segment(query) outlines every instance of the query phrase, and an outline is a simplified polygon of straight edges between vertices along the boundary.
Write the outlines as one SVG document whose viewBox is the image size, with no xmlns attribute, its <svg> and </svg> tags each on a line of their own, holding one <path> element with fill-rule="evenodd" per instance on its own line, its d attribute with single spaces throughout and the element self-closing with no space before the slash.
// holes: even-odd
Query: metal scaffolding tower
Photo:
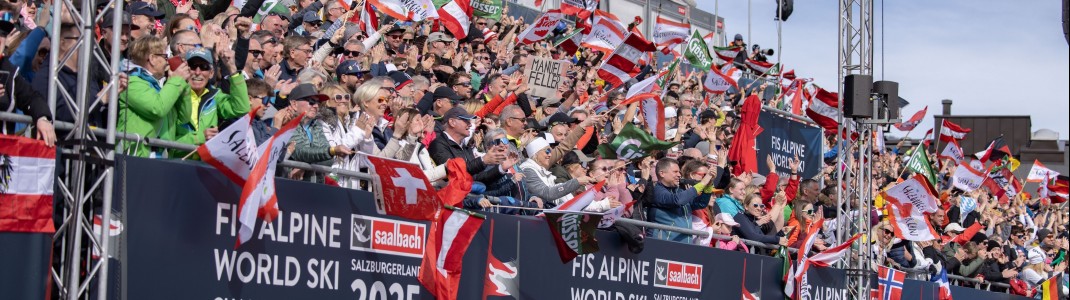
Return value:
<svg viewBox="0 0 1070 300">
<path fill-rule="evenodd" d="M 873 75 L 873 0 L 839 0 L 838 76 L 839 108 L 841 115 L 839 119 L 839 130 L 836 135 L 837 163 L 837 195 L 839 203 L 839 214 L 841 222 L 837 222 L 837 239 L 841 242 L 856 234 L 868 234 L 870 230 L 870 212 L 873 207 L 872 176 L 867 176 L 873 171 L 874 130 L 880 130 L 878 125 L 865 120 L 853 120 L 847 117 L 844 111 L 844 78 L 848 75 Z M 863 239 L 864 243 L 859 245 L 841 263 L 840 267 L 848 271 L 847 285 L 852 299 L 869 299 L 870 279 L 873 274 L 872 253 L 868 244 L 871 239 Z M 851 138 L 857 133 L 857 139 Z"/>
<path fill-rule="evenodd" d="M 52 32 L 58 37 L 63 27 L 74 26 L 79 33 L 76 44 L 61 54 L 60 38 L 51 38 L 48 98 L 49 107 L 55 116 L 58 101 L 63 101 L 68 112 L 75 117 L 75 129 L 61 134 L 60 139 L 69 143 L 61 149 L 62 159 L 57 162 L 56 197 L 62 200 L 56 208 L 62 218 L 53 239 L 53 246 L 59 254 L 52 266 L 51 278 L 60 299 L 108 299 L 109 234 L 93 234 L 93 217 L 99 215 L 107 227 L 111 218 L 113 184 L 113 161 L 115 153 L 118 98 L 118 82 L 120 54 L 120 39 L 122 24 L 123 0 L 111 0 L 104 4 L 105 9 L 98 13 L 96 1 L 81 1 L 62 0 L 53 2 L 52 21 Z M 90 132 L 89 113 L 107 105 L 106 136 L 105 141 L 101 141 Z M 113 29 L 108 37 L 110 53 L 105 54 L 94 32 L 95 25 L 108 13 L 116 14 L 112 24 L 100 24 Z M 103 69 L 110 77 L 104 98 L 90 93 L 88 89 L 92 74 L 94 69 Z M 78 74 L 76 91 L 67 91 L 58 78 L 62 68 L 69 64 Z M 65 19 L 64 12 L 69 12 Z"/>
</svg>

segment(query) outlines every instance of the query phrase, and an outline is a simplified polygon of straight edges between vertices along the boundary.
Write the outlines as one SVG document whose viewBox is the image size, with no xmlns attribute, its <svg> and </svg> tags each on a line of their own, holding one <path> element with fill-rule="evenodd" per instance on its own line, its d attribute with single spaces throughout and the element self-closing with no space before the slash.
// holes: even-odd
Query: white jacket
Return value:
<svg viewBox="0 0 1070 300">
<path fill-rule="evenodd" d="M 326 138 L 331 146 L 343 146 L 352 149 L 356 152 L 371 153 L 378 152 L 371 135 L 358 128 L 355 124 L 355 118 L 350 117 L 348 121 L 343 121 L 336 118 L 334 124 L 330 124 L 324 120 L 320 120 Z M 331 168 L 353 171 L 359 171 L 363 166 L 363 160 L 357 155 L 353 155 L 346 157 L 334 157 Z M 359 188 L 359 179 L 343 176 L 338 178 L 338 182 L 341 187 L 350 188 Z"/>
</svg>

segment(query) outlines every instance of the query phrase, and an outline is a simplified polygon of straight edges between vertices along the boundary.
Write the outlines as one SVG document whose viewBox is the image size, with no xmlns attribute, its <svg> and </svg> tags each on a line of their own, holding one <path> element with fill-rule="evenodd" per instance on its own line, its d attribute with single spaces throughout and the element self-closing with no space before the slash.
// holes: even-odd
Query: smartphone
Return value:
<svg viewBox="0 0 1070 300">
<path fill-rule="evenodd" d="M 4 87 L 10 86 L 10 78 L 11 80 L 10 72 L 6 71 L 0 71 L 0 84 L 2 84 L 6 86 Z"/>
<path fill-rule="evenodd" d="M 184 63 L 184 59 L 181 58 L 183 57 L 174 56 L 176 57 L 172 57 L 167 60 L 171 71 L 174 71 Z"/>
</svg>

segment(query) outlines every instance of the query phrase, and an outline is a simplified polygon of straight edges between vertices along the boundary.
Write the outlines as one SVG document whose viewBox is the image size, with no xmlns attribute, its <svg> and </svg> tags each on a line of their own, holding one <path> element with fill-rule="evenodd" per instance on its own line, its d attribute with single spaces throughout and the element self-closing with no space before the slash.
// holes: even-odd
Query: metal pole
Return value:
<svg viewBox="0 0 1070 300">
<path fill-rule="evenodd" d="M 780 69 L 777 75 L 777 83 L 778 91 L 782 91 L 781 88 L 784 70 L 784 65 L 782 62 L 782 32 L 783 18 L 782 13 L 780 9 L 783 8 L 783 0 L 778 0 L 779 4 L 777 14 L 777 63 Z"/>
<path fill-rule="evenodd" d="M 752 4 L 753 0 L 748 0 L 748 24 L 747 39 L 747 43 L 748 45 L 752 44 Z"/>
<path fill-rule="evenodd" d="M 61 32 L 62 13 L 65 9 L 66 1 L 61 0 L 57 1 L 53 1 L 52 8 L 53 9 L 51 18 L 52 22 L 52 30 L 53 35 L 50 39 L 51 46 L 49 60 L 49 79 L 51 82 L 48 87 L 48 92 L 47 96 L 49 108 L 52 114 L 54 119 L 57 114 L 57 87 L 58 81 L 57 76 L 61 66 L 59 66 L 59 52 L 60 38 L 57 38 Z"/>
<path fill-rule="evenodd" d="M 82 263 L 80 254 L 83 231 L 90 230 L 84 227 L 83 220 L 84 216 L 83 207 L 88 197 L 85 188 L 85 183 L 88 163 L 82 158 L 74 161 L 76 173 L 71 177 L 75 182 L 75 205 L 72 210 L 73 218 L 72 228 L 73 242 L 69 244 L 69 250 L 71 254 L 67 299 L 72 300 L 78 299 L 82 292 L 81 281 L 79 269 Z M 91 95 L 88 90 L 89 72 L 78 72 L 78 80 L 76 98 L 82 114 L 81 118 L 76 118 L 75 139 L 80 140 L 73 149 L 82 155 L 88 155 L 89 150 L 85 143 L 92 135 L 89 131 L 88 120 L 85 116 L 90 110 L 92 103 L 89 99 L 95 99 L 95 95 Z M 81 9 L 81 20 L 75 20 L 76 24 L 81 22 L 79 42 L 78 57 L 79 70 L 90 70 L 90 64 L 93 59 L 92 49 L 96 45 L 92 42 L 93 36 L 93 15 L 95 11 L 92 1 L 83 1 Z M 50 89 L 56 89 L 55 84 L 50 86 Z M 59 37 L 58 31 L 53 34 Z"/>
<path fill-rule="evenodd" d="M 726 35 L 726 31 L 724 29 L 725 26 L 720 22 L 719 7 L 719 0 L 715 0 L 715 4 L 714 21 L 715 41 L 721 41 L 724 37 L 720 39 L 715 38 L 720 34 Z M 719 23 L 723 27 L 718 28 Z M 724 45 L 718 45 L 723 47 Z M 720 32 L 717 31 L 720 30 Z"/>
<path fill-rule="evenodd" d="M 114 1 L 112 13 L 113 18 L 110 51 L 110 71 L 111 77 L 108 95 L 109 99 L 108 103 L 106 145 L 117 145 L 116 129 L 118 105 L 118 98 L 119 74 L 121 59 L 120 53 L 121 43 L 121 36 L 126 33 L 122 26 L 124 1 Z M 108 292 L 109 266 L 110 259 L 109 255 L 110 237 L 109 231 L 111 218 L 114 184 L 114 168 L 111 172 L 107 172 L 103 183 L 103 200 L 102 227 L 100 241 L 101 264 L 98 279 L 97 299 L 106 300 Z M 106 150 L 106 161 L 114 161 L 116 147 L 111 147 Z"/>
</svg>

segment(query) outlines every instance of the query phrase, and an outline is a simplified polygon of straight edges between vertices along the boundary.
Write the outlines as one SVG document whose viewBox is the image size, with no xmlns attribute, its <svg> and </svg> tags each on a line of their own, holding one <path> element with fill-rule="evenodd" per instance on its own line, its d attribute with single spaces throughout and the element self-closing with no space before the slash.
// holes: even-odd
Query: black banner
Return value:
<svg viewBox="0 0 1070 300">
<path fill-rule="evenodd" d="M 50 256 L 52 252 L 52 234 L 0 232 L 0 294 L 0 298 L 11 299 L 46 299 L 51 277 L 49 271 Z"/>
<path fill-rule="evenodd" d="M 372 193 L 288 180 L 276 180 L 281 216 L 269 225 L 258 221 L 252 240 L 235 249 L 237 226 L 235 207 L 241 190 L 213 168 L 195 163 L 119 157 L 117 168 L 117 199 L 117 217 L 124 223 L 116 260 L 110 268 L 111 299 L 433 299 L 417 280 L 424 243 L 431 225 L 376 214 Z M 681 300 L 704 299 L 738 299 L 745 290 L 764 299 L 783 299 L 782 259 L 649 239 L 641 253 L 632 253 L 615 232 L 597 231 L 600 252 L 579 257 L 562 265 L 549 228 L 542 218 L 490 215 L 466 252 L 458 299 L 482 299 L 488 263 L 495 259 L 503 263 L 493 265 L 488 299 Z M 801 290 L 812 299 L 846 299 L 845 272 L 830 268 L 811 268 Z M 952 293 L 973 299 L 1019 299 L 1007 295 L 954 287 Z M 909 281 L 904 291 L 926 293 L 931 284 Z"/>
<path fill-rule="evenodd" d="M 776 166 L 777 171 L 781 176 L 790 174 L 789 162 L 797 156 L 801 161 L 801 178 L 813 178 L 819 174 L 823 168 L 822 156 L 823 138 L 821 129 L 762 109 L 759 119 L 759 124 L 763 130 L 756 139 L 758 166 L 759 173 L 764 175 L 770 173 L 766 161 L 766 157 L 771 155 Z"/>
</svg>

